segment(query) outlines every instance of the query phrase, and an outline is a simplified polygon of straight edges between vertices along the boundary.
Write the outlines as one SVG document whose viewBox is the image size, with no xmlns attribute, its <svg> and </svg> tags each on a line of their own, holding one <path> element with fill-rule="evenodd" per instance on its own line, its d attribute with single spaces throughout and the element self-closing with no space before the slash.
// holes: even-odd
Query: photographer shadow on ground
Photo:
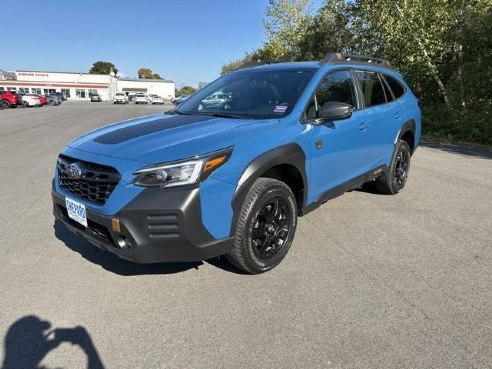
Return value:
<svg viewBox="0 0 492 369">
<path fill-rule="evenodd" d="M 51 322 L 40 320 L 37 316 L 32 315 L 21 318 L 11 325 L 5 337 L 4 350 L 4 358 L 1 369 L 39 369 L 44 367 L 39 366 L 48 353 L 56 349 L 61 343 L 69 343 L 77 346 L 87 355 L 87 368 L 94 369 L 104 369 L 103 364 L 86 329 L 80 326 L 72 328 L 59 328 L 51 329 Z"/>
<path fill-rule="evenodd" d="M 89 243 L 89 242 L 69 231 L 59 220 L 55 220 L 54 225 L 54 233 L 57 239 L 61 240 L 67 247 L 76 252 L 89 261 L 99 265 L 105 269 L 118 275 L 127 276 L 157 274 L 170 274 L 182 272 L 193 268 L 196 269 L 204 263 L 200 262 L 163 263 L 155 264 L 139 264 L 130 262 L 122 259 Z"/>
</svg>

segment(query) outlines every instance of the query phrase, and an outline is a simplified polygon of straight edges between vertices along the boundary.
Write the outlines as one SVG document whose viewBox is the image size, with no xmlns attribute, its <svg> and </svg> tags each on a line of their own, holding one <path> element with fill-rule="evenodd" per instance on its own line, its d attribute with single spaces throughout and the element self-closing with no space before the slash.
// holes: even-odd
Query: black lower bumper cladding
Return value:
<svg viewBox="0 0 492 369">
<path fill-rule="evenodd" d="M 84 227 L 68 217 L 64 196 L 52 191 L 55 217 L 64 223 L 67 228 L 98 247 L 111 252 L 124 259 L 139 263 L 176 262 L 195 261 L 203 260 L 225 254 L 230 250 L 233 244 L 234 238 L 215 239 L 205 228 L 202 222 L 199 190 L 197 186 L 192 188 L 172 188 L 168 189 L 152 188 L 146 189 L 116 214 L 108 217 L 87 210 L 88 227 Z M 119 220 L 120 232 L 113 231 L 112 222 L 114 218 Z"/>
</svg>

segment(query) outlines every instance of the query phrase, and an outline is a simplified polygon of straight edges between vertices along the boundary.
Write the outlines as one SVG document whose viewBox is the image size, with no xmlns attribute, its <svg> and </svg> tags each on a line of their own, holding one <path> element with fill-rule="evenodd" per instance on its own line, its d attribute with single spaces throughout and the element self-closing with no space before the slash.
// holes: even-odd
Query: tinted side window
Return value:
<svg viewBox="0 0 492 369">
<path fill-rule="evenodd" d="M 385 75 L 384 74 L 384 78 L 390 87 L 396 99 L 400 97 L 404 94 L 405 90 L 403 86 L 395 79 L 392 77 Z"/>
<path fill-rule="evenodd" d="M 336 71 L 330 73 L 323 79 L 318 88 L 313 99 L 310 104 L 306 112 L 306 119 L 313 119 L 317 117 L 317 113 L 322 106 L 327 102 L 340 102 L 352 105 L 352 106 L 357 107 L 357 103 L 354 84 L 350 71 Z"/>
<path fill-rule="evenodd" d="M 362 71 L 357 71 L 356 75 L 361 87 L 366 107 L 382 104 L 387 102 L 384 89 L 382 84 L 376 72 Z"/>
<path fill-rule="evenodd" d="M 388 85 L 381 74 L 379 74 L 379 77 L 384 89 L 384 91 L 386 98 L 387 102 L 390 102 L 394 100 L 393 94 Z"/>
</svg>

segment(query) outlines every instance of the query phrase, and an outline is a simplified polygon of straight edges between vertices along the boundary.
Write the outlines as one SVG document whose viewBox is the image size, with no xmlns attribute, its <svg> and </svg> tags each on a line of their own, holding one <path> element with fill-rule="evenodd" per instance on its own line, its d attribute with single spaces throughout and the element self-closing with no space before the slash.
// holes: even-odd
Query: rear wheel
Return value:
<svg viewBox="0 0 492 369">
<path fill-rule="evenodd" d="M 0 110 L 6 109 L 10 108 L 10 104 L 6 101 L 5 100 L 1 100 L 0 103 Z"/>
<path fill-rule="evenodd" d="M 396 194 L 402 191 L 407 181 L 410 167 L 411 152 L 408 143 L 402 140 L 398 143 L 389 167 L 385 173 L 376 180 L 376 187 L 379 192 L 387 194 Z"/>
<path fill-rule="evenodd" d="M 247 272 L 253 274 L 263 273 L 276 267 L 285 257 L 292 243 L 297 225 L 297 210 L 296 201 L 291 189 L 283 182 L 268 178 L 259 178 L 250 189 L 242 205 L 236 226 L 236 236 L 233 248 L 227 257 L 233 264 Z"/>
<path fill-rule="evenodd" d="M 25 107 L 29 107 L 29 103 L 27 101 L 23 101 L 22 103 L 22 107 L 27 108 Z"/>
</svg>

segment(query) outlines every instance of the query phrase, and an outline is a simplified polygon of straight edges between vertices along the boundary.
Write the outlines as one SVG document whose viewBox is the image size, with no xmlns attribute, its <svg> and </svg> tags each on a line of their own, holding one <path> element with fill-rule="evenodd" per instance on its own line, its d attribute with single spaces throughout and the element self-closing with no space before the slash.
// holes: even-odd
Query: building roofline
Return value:
<svg viewBox="0 0 492 369">
<path fill-rule="evenodd" d="M 81 74 L 88 75 L 107 76 L 112 76 L 109 74 L 96 74 L 83 72 L 79 72 L 61 71 L 52 71 L 34 70 L 16 70 L 16 72 L 20 72 L 24 73 L 28 72 L 39 73 L 50 73 L 69 74 Z"/>
<path fill-rule="evenodd" d="M 136 79 L 130 78 L 118 78 L 118 80 L 122 81 L 141 82 L 158 82 L 163 83 L 161 82 L 170 83 L 176 83 L 172 80 L 162 79 L 146 79 L 134 78 Z"/>
</svg>

